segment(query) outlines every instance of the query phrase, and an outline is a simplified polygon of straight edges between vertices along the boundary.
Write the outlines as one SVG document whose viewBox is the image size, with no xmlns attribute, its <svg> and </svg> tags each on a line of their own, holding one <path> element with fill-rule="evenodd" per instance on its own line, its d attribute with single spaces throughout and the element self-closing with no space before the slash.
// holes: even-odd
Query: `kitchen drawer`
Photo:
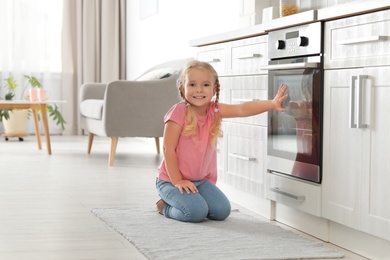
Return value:
<svg viewBox="0 0 390 260">
<path fill-rule="evenodd" d="M 197 52 L 197 58 L 198 60 L 207 62 L 211 64 L 214 68 L 220 77 L 226 75 L 227 65 L 227 59 L 226 46 L 225 42 L 220 44 L 216 44 L 208 46 L 200 47 L 198 51 Z"/>
<path fill-rule="evenodd" d="M 251 76 L 229 77 L 225 78 L 225 82 L 228 86 L 229 91 L 228 95 L 228 103 L 233 104 L 243 103 L 243 102 L 259 100 L 267 100 L 268 98 L 267 82 L 268 78 L 267 75 L 259 75 L 255 76 Z M 267 112 L 259 115 L 249 117 L 237 118 L 232 118 L 226 119 L 227 121 L 254 125 L 258 125 L 267 126 Z"/>
<path fill-rule="evenodd" d="M 322 213 L 321 208 L 321 199 L 322 201 L 321 192 L 321 186 L 317 184 L 314 184 L 292 178 L 270 173 L 267 173 L 267 183 L 266 194 L 267 198 L 273 201 L 289 206 L 316 216 L 321 217 Z"/>
<path fill-rule="evenodd" d="M 239 75 L 262 74 L 267 74 L 267 71 L 263 70 L 260 70 L 260 67 L 268 63 L 267 36 L 261 36 L 235 41 L 230 42 L 228 46 L 229 53 L 228 74 L 231 75 Z"/>
<path fill-rule="evenodd" d="M 243 125 L 241 124 L 228 123 L 226 136 L 227 140 L 227 170 L 226 170 L 224 182 L 240 190 L 256 195 L 264 196 L 264 190 L 265 182 L 264 178 L 265 174 L 265 166 L 264 162 L 266 154 L 266 128 L 264 127 Z"/>
<path fill-rule="evenodd" d="M 325 24 L 325 44 L 324 48 L 325 60 L 324 69 L 339 68 L 346 68 L 366 66 L 390 65 L 390 10 L 386 10 L 373 13 L 327 22 Z"/>
</svg>

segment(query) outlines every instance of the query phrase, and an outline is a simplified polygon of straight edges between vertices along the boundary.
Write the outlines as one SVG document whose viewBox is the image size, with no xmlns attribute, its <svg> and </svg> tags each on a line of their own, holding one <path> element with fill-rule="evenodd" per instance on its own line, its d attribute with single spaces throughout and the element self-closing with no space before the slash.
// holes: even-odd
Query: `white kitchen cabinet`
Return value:
<svg viewBox="0 0 390 260">
<path fill-rule="evenodd" d="M 361 154 L 362 150 L 362 136 L 366 130 L 349 128 L 349 113 L 350 79 L 352 75 L 359 75 L 363 70 L 336 70 L 334 71 L 325 71 L 324 110 L 323 135 L 323 174 L 322 178 L 323 196 L 323 216 L 327 218 L 354 228 L 358 227 L 360 220 L 358 219 L 360 199 L 357 195 L 360 190 L 362 170 L 360 163 L 362 162 Z"/>
<path fill-rule="evenodd" d="M 390 125 L 389 121 L 390 105 L 390 67 L 374 67 L 361 69 L 330 70 L 325 72 L 324 143 L 323 166 L 323 216 L 338 223 L 390 240 L 390 170 L 388 166 L 390 141 L 389 134 Z M 351 111 L 351 83 L 357 84 L 360 78 L 362 101 L 359 108 L 356 101 L 355 106 Z M 361 126 L 350 126 L 357 123 L 359 112 L 361 116 Z M 351 114 L 352 110 L 354 115 L 351 123 Z"/>
<path fill-rule="evenodd" d="M 224 120 L 226 126 L 226 131 L 225 135 L 227 143 L 227 159 L 225 175 L 225 183 L 232 186 L 237 189 L 256 196 L 260 198 L 265 198 L 266 155 L 267 121 L 267 113 L 245 118 L 232 118 Z M 227 91 L 227 103 L 234 104 L 250 101 L 263 100 L 268 99 L 268 82 L 267 71 L 262 71 L 260 67 L 267 64 L 268 60 L 267 45 L 267 36 L 259 36 L 245 39 L 228 42 L 227 47 L 228 60 L 227 67 L 227 76 L 224 81 Z"/>
<path fill-rule="evenodd" d="M 232 118 L 223 120 L 224 137 L 218 141 L 218 153 L 217 151 L 219 181 L 235 189 L 255 196 L 259 198 L 265 198 L 266 149 L 266 137 L 267 115 L 265 114 L 244 118 Z M 209 62 L 216 70 L 219 76 L 221 88 L 220 98 L 220 102 L 224 103 L 234 104 L 256 100 L 264 100 L 268 99 L 268 82 L 267 72 L 260 69 L 261 66 L 266 65 L 268 61 L 267 48 L 267 35 L 252 37 L 238 40 L 204 46 L 197 49 L 196 59 Z"/>
<path fill-rule="evenodd" d="M 388 50 L 381 48 L 376 50 L 383 56 L 361 58 L 366 56 L 366 51 L 382 46 L 390 45 L 389 39 L 381 38 L 379 42 L 376 36 L 374 41 L 362 41 L 360 36 L 366 39 L 368 34 L 390 35 L 390 22 L 389 18 L 390 11 L 376 13 L 327 23 L 325 27 L 327 41 L 325 45 L 326 64 L 324 88 L 323 173 L 322 187 L 323 193 L 322 213 L 325 218 L 390 241 L 390 170 L 388 166 L 390 141 L 388 132 L 390 128 L 389 118 L 390 108 L 390 63 L 387 54 Z M 360 56 L 347 58 L 340 52 L 334 50 L 341 47 L 336 42 L 345 42 L 345 34 L 337 33 L 344 30 L 357 32 L 348 36 L 352 39 L 360 39 L 348 42 L 349 49 L 343 45 L 344 52 L 351 53 L 360 52 Z M 375 21 L 384 18 L 384 22 Z M 367 26 L 372 26 L 367 33 Z M 341 64 L 346 67 L 340 69 Z"/>
<path fill-rule="evenodd" d="M 232 123 L 226 123 L 227 129 L 225 137 L 227 140 L 227 167 L 224 176 L 224 182 L 239 190 L 255 195 L 262 198 L 265 197 L 265 173 L 264 175 L 266 152 L 265 148 L 267 134 L 266 131 L 266 127 L 255 126 Z"/>
</svg>

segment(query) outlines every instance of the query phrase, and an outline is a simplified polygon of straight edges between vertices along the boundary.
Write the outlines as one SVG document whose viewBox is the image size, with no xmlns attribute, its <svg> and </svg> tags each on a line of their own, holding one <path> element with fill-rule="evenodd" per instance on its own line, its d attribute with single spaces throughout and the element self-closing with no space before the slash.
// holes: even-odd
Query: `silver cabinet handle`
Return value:
<svg viewBox="0 0 390 260">
<path fill-rule="evenodd" d="M 221 62 L 221 59 L 217 58 L 213 58 L 213 59 L 205 61 L 205 62 L 210 63 L 214 63 Z"/>
<path fill-rule="evenodd" d="M 232 102 L 236 102 L 240 103 L 254 101 L 260 101 L 260 99 L 254 99 L 246 98 L 248 99 L 244 98 L 232 98 Z"/>
<path fill-rule="evenodd" d="M 300 63 L 293 63 L 285 64 L 267 65 L 261 66 L 260 70 L 279 70 L 286 69 L 284 70 L 293 69 L 298 69 L 313 68 L 317 68 L 319 67 L 319 63 L 315 62 L 304 62 Z"/>
<path fill-rule="evenodd" d="M 370 36 L 357 38 L 345 40 L 339 41 L 336 43 L 339 45 L 345 45 L 356 44 L 370 42 L 372 42 L 386 40 L 389 38 L 387 36 L 373 35 L 375 36 Z"/>
<path fill-rule="evenodd" d="M 305 196 L 292 194 L 293 193 L 286 192 L 281 190 L 277 187 L 270 187 L 270 189 L 271 191 L 279 194 L 296 200 L 301 202 L 305 200 Z"/>
<path fill-rule="evenodd" d="M 350 88 L 349 98 L 350 103 L 349 110 L 349 127 L 352 128 L 356 128 L 356 124 L 354 123 L 355 119 L 355 82 L 357 78 L 357 76 L 351 76 Z"/>
<path fill-rule="evenodd" d="M 352 76 L 351 78 L 350 91 L 350 97 L 349 126 L 351 128 L 356 128 L 361 129 L 369 127 L 367 125 L 362 123 L 363 117 L 362 119 L 363 101 L 363 80 L 368 78 L 368 76 L 366 75 L 360 75 L 356 76 Z M 357 111 L 356 120 L 356 125 L 355 122 L 355 106 Z M 356 80 L 358 82 L 356 86 L 355 84 Z"/>
<path fill-rule="evenodd" d="M 229 153 L 229 156 L 235 158 L 236 158 L 247 161 L 256 161 L 256 158 L 246 156 L 237 154 L 235 153 Z"/>
<path fill-rule="evenodd" d="M 367 79 L 369 77 L 366 75 L 358 75 L 357 95 L 357 109 L 358 113 L 357 118 L 357 128 L 361 129 L 369 127 L 367 125 L 362 123 L 363 117 L 362 119 L 363 101 L 362 97 L 363 95 L 362 91 L 363 85 L 363 79 Z"/>
<path fill-rule="evenodd" d="M 235 59 L 245 59 L 260 58 L 261 56 L 261 54 L 255 53 L 254 54 L 246 56 L 235 57 L 237 58 Z"/>
</svg>

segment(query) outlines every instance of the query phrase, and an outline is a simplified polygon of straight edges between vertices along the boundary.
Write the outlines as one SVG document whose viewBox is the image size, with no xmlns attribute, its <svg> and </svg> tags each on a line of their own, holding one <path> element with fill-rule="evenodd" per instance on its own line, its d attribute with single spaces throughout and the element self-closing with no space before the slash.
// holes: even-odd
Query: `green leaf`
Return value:
<svg viewBox="0 0 390 260">
<path fill-rule="evenodd" d="M 24 75 L 24 77 L 28 79 L 28 83 L 32 86 L 30 87 L 36 88 L 34 87 L 38 88 L 42 88 L 42 84 L 40 82 L 36 77 L 32 76 Z"/>
<path fill-rule="evenodd" d="M 62 130 L 66 129 L 65 128 L 66 121 L 64 119 L 62 115 L 58 109 L 58 106 L 54 104 L 54 109 L 52 105 L 47 105 L 47 110 L 48 108 L 49 113 L 51 116 L 54 115 L 53 119 L 56 123 L 56 125 L 61 125 Z"/>
<path fill-rule="evenodd" d="M 10 92 L 5 95 L 5 100 L 13 100 L 13 99 L 15 96 L 16 95 L 12 92 Z"/>
<path fill-rule="evenodd" d="M 9 91 L 14 91 L 18 86 L 15 79 L 14 80 L 13 76 L 11 76 L 5 79 L 7 83 L 6 84 L 7 88 L 8 86 Z"/>
</svg>

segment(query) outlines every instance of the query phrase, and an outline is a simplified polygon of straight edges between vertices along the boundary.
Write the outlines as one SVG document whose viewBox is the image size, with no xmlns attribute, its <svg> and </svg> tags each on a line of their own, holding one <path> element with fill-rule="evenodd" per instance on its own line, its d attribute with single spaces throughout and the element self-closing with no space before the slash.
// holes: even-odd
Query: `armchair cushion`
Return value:
<svg viewBox="0 0 390 260">
<path fill-rule="evenodd" d="M 102 119 L 103 108 L 104 104 L 104 100 L 94 99 L 88 99 L 83 101 L 82 101 L 80 105 L 80 111 L 81 115 L 87 118 L 95 119 L 100 120 Z"/>
</svg>

